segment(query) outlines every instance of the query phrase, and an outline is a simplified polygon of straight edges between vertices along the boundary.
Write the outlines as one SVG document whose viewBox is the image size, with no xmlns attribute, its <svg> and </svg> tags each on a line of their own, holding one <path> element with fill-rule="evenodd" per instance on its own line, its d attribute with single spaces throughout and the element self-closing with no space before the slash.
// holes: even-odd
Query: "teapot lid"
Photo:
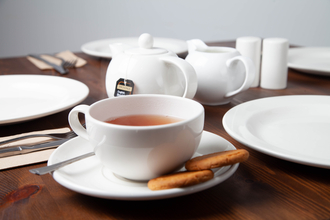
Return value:
<svg viewBox="0 0 330 220">
<path fill-rule="evenodd" d="M 139 43 L 139 47 L 133 48 L 126 50 L 125 49 L 125 53 L 135 55 L 156 55 L 168 53 L 168 52 L 166 49 L 153 47 L 153 38 L 150 34 L 146 33 L 140 35 L 138 42 Z"/>
</svg>

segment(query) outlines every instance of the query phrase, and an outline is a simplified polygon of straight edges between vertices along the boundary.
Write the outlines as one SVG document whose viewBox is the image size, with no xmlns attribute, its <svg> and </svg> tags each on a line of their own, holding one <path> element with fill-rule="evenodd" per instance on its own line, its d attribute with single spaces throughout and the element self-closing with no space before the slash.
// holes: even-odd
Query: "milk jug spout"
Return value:
<svg viewBox="0 0 330 220">
<path fill-rule="evenodd" d="M 206 51 L 208 47 L 202 40 L 198 39 L 187 40 L 188 50 L 189 52 L 198 51 L 202 52 Z"/>
</svg>

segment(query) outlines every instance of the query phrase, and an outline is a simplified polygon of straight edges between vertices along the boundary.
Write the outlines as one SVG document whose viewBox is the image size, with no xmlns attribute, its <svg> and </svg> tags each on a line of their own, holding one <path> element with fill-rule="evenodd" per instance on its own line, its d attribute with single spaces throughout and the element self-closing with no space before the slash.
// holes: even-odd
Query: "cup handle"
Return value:
<svg viewBox="0 0 330 220">
<path fill-rule="evenodd" d="M 239 89 L 229 92 L 224 96 L 227 98 L 233 96 L 243 91 L 248 89 L 251 85 L 254 80 L 256 72 L 255 66 L 254 65 L 251 59 L 241 56 L 236 56 L 226 61 L 226 64 L 228 68 L 232 65 L 233 62 L 237 60 L 241 61 L 244 65 L 245 69 L 245 78 L 243 83 Z"/>
<path fill-rule="evenodd" d="M 89 135 L 88 137 L 87 131 L 81 124 L 79 120 L 78 115 L 80 113 L 86 114 L 90 106 L 86 105 L 78 105 L 71 110 L 68 117 L 69 123 L 73 131 L 79 136 L 87 140 L 89 140 Z"/>
<path fill-rule="evenodd" d="M 192 99 L 195 95 L 196 94 L 198 81 L 197 80 L 197 75 L 194 68 L 193 68 L 191 64 L 190 64 L 186 61 L 178 57 L 168 56 L 164 57 L 159 58 L 165 62 L 165 63 L 175 65 L 180 69 L 185 79 L 185 90 L 183 96 L 184 98 L 188 98 Z"/>
</svg>

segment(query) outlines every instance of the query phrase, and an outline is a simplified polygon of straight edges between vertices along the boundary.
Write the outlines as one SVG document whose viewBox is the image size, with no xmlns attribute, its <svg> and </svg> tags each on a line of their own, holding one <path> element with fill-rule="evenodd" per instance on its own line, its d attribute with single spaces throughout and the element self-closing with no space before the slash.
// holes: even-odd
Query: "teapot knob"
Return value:
<svg viewBox="0 0 330 220">
<path fill-rule="evenodd" d="M 146 33 L 145 33 L 141 35 L 140 36 L 138 41 L 139 43 L 139 45 L 141 48 L 150 49 L 153 47 L 153 38 L 150 34 Z"/>
</svg>

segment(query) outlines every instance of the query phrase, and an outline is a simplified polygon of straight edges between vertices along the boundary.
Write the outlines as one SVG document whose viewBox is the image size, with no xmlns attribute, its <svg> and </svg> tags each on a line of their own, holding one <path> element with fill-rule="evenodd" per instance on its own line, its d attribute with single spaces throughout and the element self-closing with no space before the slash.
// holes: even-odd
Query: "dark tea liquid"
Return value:
<svg viewBox="0 0 330 220">
<path fill-rule="evenodd" d="M 122 125 L 135 126 L 151 126 L 168 124 L 178 122 L 183 120 L 183 119 L 170 116 L 158 115 L 127 115 L 129 116 L 124 116 L 116 118 L 109 119 L 104 122 L 106 122 L 112 124 Z"/>
</svg>

